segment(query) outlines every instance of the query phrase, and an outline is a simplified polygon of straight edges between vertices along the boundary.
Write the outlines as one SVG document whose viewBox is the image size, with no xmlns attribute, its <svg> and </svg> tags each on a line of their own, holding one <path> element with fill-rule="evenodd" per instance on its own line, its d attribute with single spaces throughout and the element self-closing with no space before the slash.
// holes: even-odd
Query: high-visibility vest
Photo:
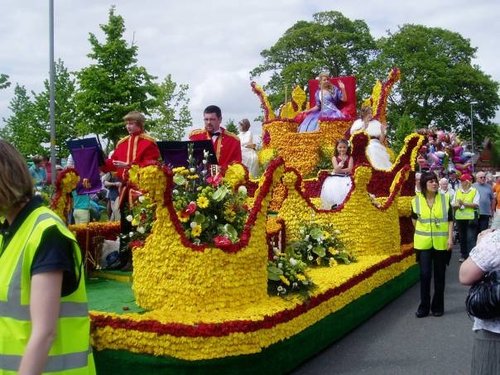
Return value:
<svg viewBox="0 0 500 375">
<path fill-rule="evenodd" d="M 414 238 L 414 248 L 420 250 L 427 250 L 433 248 L 436 250 L 447 250 L 448 232 L 449 227 L 448 218 L 449 196 L 441 193 L 437 193 L 433 207 L 429 208 L 425 198 L 422 194 L 417 194 L 412 201 L 412 208 L 418 217 L 416 222 Z"/>
<path fill-rule="evenodd" d="M 32 325 L 30 311 L 31 267 L 38 247 L 44 232 L 48 228 L 55 225 L 61 233 L 72 241 L 75 264 L 75 269 L 79 278 L 77 290 L 60 300 L 60 310 L 57 326 L 56 336 L 50 350 L 43 374 L 55 374 L 82 375 L 95 374 L 94 361 L 90 344 L 90 325 L 81 253 L 74 237 L 57 215 L 45 207 L 39 207 L 32 211 L 21 225 L 5 248 L 2 235 L 0 238 L 0 374 L 5 375 L 16 374 L 30 337 Z"/>
<path fill-rule="evenodd" d="M 455 212 L 455 220 L 474 220 L 474 213 L 475 209 L 472 207 L 465 207 L 464 209 L 460 209 L 460 207 L 458 207 Z M 465 203 L 472 204 L 477 191 L 475 188 L 471 188 L 466 194 L 460 189 L 457 190 L 455 197 L 455 201 L 461 200 Z"/>
</svg>

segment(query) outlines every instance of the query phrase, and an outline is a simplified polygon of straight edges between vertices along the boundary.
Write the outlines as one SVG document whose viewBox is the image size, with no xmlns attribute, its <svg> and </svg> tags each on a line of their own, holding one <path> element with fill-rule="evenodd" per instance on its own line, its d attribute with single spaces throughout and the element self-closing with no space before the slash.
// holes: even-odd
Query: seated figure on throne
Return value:
<svg viewBox="0 0 500 375">
<path fill-rule="evenodd" d="M 329 77 L 327 73 L 321 73 L 318 78 L 320 85 L 320 89 L 315 92 L 315 106 L 306 111 L 306 116 L 298 127 L 298 132 L 311 132 L 317 130 L 320 117 L 324 117 L 332 119 L 340 119 L 344 118 L 344 115 L 338 107 L 340 102 L 346 102 L 347 100 L 346 88 L 342 81 L 338 81 L 338 88 L 330 82 Z"/>
</svg>

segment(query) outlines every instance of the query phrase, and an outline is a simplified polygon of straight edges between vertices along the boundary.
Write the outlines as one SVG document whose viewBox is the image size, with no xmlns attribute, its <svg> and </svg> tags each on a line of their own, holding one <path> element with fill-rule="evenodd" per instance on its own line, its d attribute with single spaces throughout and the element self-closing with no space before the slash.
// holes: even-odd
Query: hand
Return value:
<svg viewBox="0 0 500 375">
<path fill-rule="evenodd" d="M 338 85 L 341 90 L 344 90 L 345 89 L 345 85 L 342 81 L 338 81 Z"/>
<path fill-rule="evenodd" d="M 126 162 L 115 160 L 113 160 L 113 165 L 118 168 L 125 168 L 129 166 Z"/>
</svg>

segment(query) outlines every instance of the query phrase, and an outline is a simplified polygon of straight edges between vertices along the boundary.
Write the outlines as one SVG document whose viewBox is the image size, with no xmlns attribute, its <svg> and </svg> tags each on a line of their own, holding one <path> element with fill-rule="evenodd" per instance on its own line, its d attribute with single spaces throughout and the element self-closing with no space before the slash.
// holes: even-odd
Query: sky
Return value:
<svg viewBox="0 0 500 375">
<path fill-rule="evenodd" d="M 160 80 L 170 73 L 175 83 L 189 85 L 190 110 L 194 127 L 202 126 L 202 111 L 209 104 L 219 105 L 223 112 L 223 124 L 230 120 L 237 122 L 243 118 L 250 119 L 254 133 L 260 134 L 260 125 L 252 120 L 261 115 L 260 102 L 251 90 L 249 72 L 263 62 L 260 52 L 271 47 L 287 30 L 300 20 L 310 21 L 316 12 L 335 10 L 352 20 L 358 19 L 366 22 L 373 37 L 386 36 L 388 31 L 395 32 L 405 24 L 419 24 L 431 27 L 439 27 L 459 33 L 478 49 L 473 63 L 496 81 L 500 81 L 499 47 L 500 25 L 500 2 L 496 0 L 422 0 L 413 2 L 386 0 L 250 0 L 243 1 L 217 0 L 195 0 L 173 1 L 147 0 L 138 1 L 130 0 L 113 1 L 103 0 L 54 0 L 55 59 L 62 59 L 69 71 L 76 71 L 92 62 L 86 55 L 90 52 L 89 33 L 95 34 L 100 41 L 104 40 L 100 25 L 107 23 L 109 8 L 116 5 L 116 13 L 124 18 L 126 29 L 124 37 L 138 46 L 138 63 Z M 0 127 L 12 112 L 8 109 L 16 82 L 37 93 L 43 90 L 43 80 L 48 79 L 49 61 L 49 0 L 0 0 L 1 23 L 0 72 L 10 76 L 11 87 L 0 91 Z M 255 78 L 261 87 L 267 83 L 266 76 Z M 500 111 L 495 118 L 500 123 Z"/>
</svg>

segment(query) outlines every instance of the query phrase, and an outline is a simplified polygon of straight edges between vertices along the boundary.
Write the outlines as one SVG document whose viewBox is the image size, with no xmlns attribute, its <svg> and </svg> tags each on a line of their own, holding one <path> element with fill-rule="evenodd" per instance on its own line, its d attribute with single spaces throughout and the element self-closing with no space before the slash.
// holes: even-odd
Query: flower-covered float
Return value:
<svg viewBox="0 0 500 375">
<path fill-rule="evenodd" d="M 352 189 L 344 204 L 333 210 L 319 210 L 318 195 L 327 170 L 312 178 L 304 178 L 300 159 L 287 159 L 287 149 L 273 130 L 293 121 L 268 117 L 264 129 L 278 157 L 271 161 L 260 180 L 249 180 L 247 171 L 240 165 L 230 166 L 225 178 L 234 189 L 245 186 L 248 213 L 238 236 L 230 241 L 218 239 L 207 244 L 196 240 L 207 227 L 205 219 L 197 219 L 196 206 L 204 208 L 213 202 L 200 199 L 182 205 L 175 192 L 179 183 L 178 173 L 164 166 L 151 166 L 131 169 L 130 178 L 148 196 L 155 208 L 155 219 L 151 232 L 143 244 L 134 248 L 132 283 L 90 279 L 88 288 L 91 311 L 93 347 L 99 374 L 147 374 L 156 372 L 182 374 L 271 374 L 286 373 L 360 324 L 414 283 L 418 278 L 413 253 L 410 201 L 414 190 L 414 173 L 418 151 L 424 140 L 423 136 L 413 133 L 406 138 L 404 147 L 390 170 L 375 170 L 370 165 L 365 152 L 369 139 L 366 133 L 358 132 L 351 137 L 352 151 L 356 161 Z M 333 227 L 356 261 L 341 265 L 333 255 L 326 266 L 311 266 L 303 273 L 295 274 L 297 280 L 310 280 L 314 285 L 305 296 L 297 293 L 277 293 L 269 288 L 269 263 L 291 243 L 302 238 L 305 223 L 311 234 L 318 228 Z M 81 239 L 92 237 L 95 228 L 73 228 Z M 281 278 L 286 288 L 292 282 L 283 272 Z M 377 102 L 385 107 L 383 95 Z M 318 236 L 316 243 L 325 237 Z"/>
</svg>

